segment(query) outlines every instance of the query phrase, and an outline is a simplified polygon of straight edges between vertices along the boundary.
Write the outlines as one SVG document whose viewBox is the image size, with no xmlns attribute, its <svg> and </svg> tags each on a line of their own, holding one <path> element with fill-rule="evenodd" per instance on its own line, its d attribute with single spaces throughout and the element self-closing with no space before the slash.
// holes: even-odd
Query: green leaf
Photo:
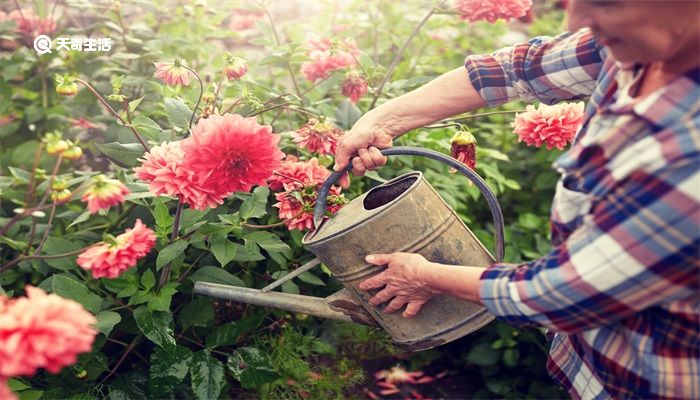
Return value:
<svg viewBox="0 0 700 400">
<path fill-rule="evenodd" d="M 90 211 L 85 211 L 79 215 L 71 224 L 69 224 L 67 228 L 71 228 L 73 226 L 88 220 L 91 215 Z"/>
<path fill-rule="evenodd" d="M 205 344 L 209 348 L 213 348 L 221 346 L 233 345 L 237 342 L 236 340 L 241 333 L 240 327 L 235 322 L 231 322 L 217 328 L 210 334 L 206 338 Z"/>
<path fill-rule="evenodd" d="M 129 110 L 132 114 L 134 112 L 144 98 L 146 96 L 143 96 L 139 98 L 131 101 L 129 103 Z"/>
<path fill-rule="evenodd" d="M 193 356 L 191 351 L 185 347 L 176 345 L 165 350 L 157 347 L 152 353 L 149 373 L 150 377 L 148 384 L 150 393 L 155 397 L 163 397 L 162 394 L 172 394 L 174 390 L 185 378 L 189 372 Z"/>
<path fill-rule="evenodd" d="M 141 278 L 141 285 L 143 285 L 145 289 L 150 289 L 154 287 L 155 285 L 155 276 L 152 270 L 151 271 L 150 269 L 145 271 Z"/>
<path fill-rule="evenodd" d="M 352 103 L 348 99 L 344 99 L 341 103 L 336 110 L 335 115 L 336 120 L 339 127 L 344 130 L 349 130 L 360 117 L 362 114 L 360 110 Z"/>
<path fill-rule="evenodd" d="M 211 246 L 211 250 L 219 263 L 221 264 L 222 268 L 224 267 L 231 261 L 236 257 L 236 248 L 234 243 L 227 238 L 227 235 L 217 235 L 212 239 Z"/>
<path fill-rule="evenodd" d="M 32 175 L 31 173 L 22 169 L 10 166 L 8 166 L 8 168 L 11 174 L 18 180 L 24 183 L 29 183 L 30 180 Z"/>
<path fill-rule="evenodd" d="M 224 380 L 224 365 L 218 360 L 212 356 L 208 350 L 203 350 L 193 354 L 191 366 L 191 386 L 196 398 L 204 400 L 217 399 L 221 392 Z"/>
<path fill-rule="evenodd" d="M 205 266 L 197 270 L 187 278 L 194 283 L 198 281 L 236 286 L 245 287 L 245 283 L 234 275 L 221 268 L 213 266 Z"/>
<path fill-rule="evenodd" d="M 169 289 L 163 288 L 158 294 L 154 295 L 149 299 L 148 306 L 150 310 L 155 311 L 170 311 L 170 306 L 172 297 L 177 291 L 176 289 L 172 288 Z"/>
<path fill-rule="evenodd" d="M 149 118 L 145 116 L 140 115 L 133 118 L 131 125 L 144 136 L 150 139 L 160 143 L 164 137 L 165 132 L 156 122 Z"/>
<path fill-rule="evenodd" d="M 101 153 L 120 167 L 127 168 L 136 166 L 140 164 L 138 159 L 144 155 L 144 149 L 141 144 L 135 143 L 128 143 L 124 144 L 116 142 L 104 144 L 96 144 Z"/>
<path fill-rule="evenodd" d="M 158 254 L 156 262 L 156 269 L 159 270 L 166 264 L 170 262 L 180 255 L 184 253 L 189 244 L 186 240 L 178 240 L 162 249 Z"/>
<path fill-rule="evenodd" d="M 201 327 L 206 327 L 213 323 L 215 316 L 214 310 L 212 304 L 214 300 L 212 298 L 202 297 L 198 297 L 185 305 L 178 315 L 180 324 L 184 330 L 192 326 Z"/>
<path fill-rule="evenodd" d="M 157 199 L 154 203 L 152 213 L 156 222 L 156 225 L 166 230 L 170 229 L 173 222 L 173 218 L 170 214 L 169 210 L 163 199 Z"/>
<path fill-rule="evenodd" d="M 96 315 L 101 308 L 102 300 L 98 295 L 92 292 L 84 285 L 71 277 L 67 275 L 54 275 L 52 282 L 52 291 L 58 295 L 65 298 L 74 300 L 79 303 L 89 311 Z"/>
<path fill-rule="evenodd" d="M 258 245 L 264 249 L 269 252 L 282 252 L 291 250 L 289 246 L 280 240 L 278 236 L 270 232 L 262 231 L 257 231 L 244 235 L 244 239 L 247 247 L 249 242 L 254 243 Z"/>
<path fill-rule="evenodd" d="M 72 242 L 65 239 L 54 237 L 48 237 L 43 248 L 43 252 L 48 255 L 62 254 L 78 250 L 83 247 L 80 243 Z M 76 268 L 76 263 L 77 255 L 73 255 L 71 256 L 53 259 L 46 259 L 43 261 L 52 267 L 65 271 L 71 270 Z"/>
<path fill-rule="evenodd" d="M 150 312 L 147 306 L 140 306 L 134 310 L 134 317 L 137 324 L 142 333 L 150 340 L 162 348 L 166 349 L 176 344 L 173 334 L 173 325 L 172 314 L 169 312 Z"/>
<path fill-rule="evenodd" d="M 185 103 L 178 99 L 172 98 L 165 98 L 164 102 L 169 122 L 174 126 L 183 128 L 189 126 L 189 121 L 192 115 L 192 111 Z"/>
<path fill-rule="evenodd" d="M 466 357 L 468 362 L 481 366 L 487 366 L 492 365 L 498 362 L 500 354 L 496 350 L 492 349 L 490 344 L 486 343 L 480 343 L 472 348 L 469 352 Z"/>
<path fill-rule="evenodd" d="M 518 219 L 518 223 L 522 226 L 527 229 L 536 229 L 540 228 L 540 221 L 538 217 L 534 214 L 530 213 L 525 213 L 520 215 Z"/>
<path fill-rule="evenodd" d="M 109 311 L 103 311 L 96 314 L 97 322 L 96 328 L 106 336 L 109 336 L 114 326 L 121 322 L 121 316 L 117 312 Z"/>
<path fill-rule="evenodd" d="M 503 361 L 506 366 L 512 368 L 516 367 L 518 362 L 519 356 L 519 352 L 518 348 L 507 348 L 503 354 Z"/>
<path fill-rule="evenodd" d="M 267 199 L 269 195 L 269 189 L 265 186 L 259 186 L 254 189 L 252 194 L 244 200 L 244 201 L 241 205 L 239 212 L 242 219 L 246 220 L 250 218 L 258 218 L 264 216 L 266 212 Z"/>
<path fill-rule="evenodd" d="M 281 376 L 276 372 L 268 355 L 253 347 L 241 347 L 228 358 L 227 367 L 235 379 L 239 380 L 244 388 L 255 388 L 278 379 Z"/>
<path fill-rule="evenodd" d="M 321 286 L 325 286 L 325 283 L 319 278 L 315 275 L 308 271 L 299 275 L 298 278 L 302 281 L 309 284 Z"/>
</svg>

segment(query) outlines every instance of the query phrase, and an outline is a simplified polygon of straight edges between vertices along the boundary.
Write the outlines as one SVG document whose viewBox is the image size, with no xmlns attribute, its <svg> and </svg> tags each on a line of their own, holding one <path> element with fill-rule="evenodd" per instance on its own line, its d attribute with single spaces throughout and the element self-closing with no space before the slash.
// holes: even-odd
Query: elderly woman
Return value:
<svg viewBox="0 0 700 400">
<path fill-rule="evenodd" d="M 375 305 L 385 304 L 386 312 L 402 311 L 407 318 L 416 314 L 424 303 L 437 294 L 448 294 L 482 304 L 499 319 L 511 324 L 544 326 L 555 333 L 548 362 L 548 372 L 577 398 L 700 398 L 700 258 L 700 1 L 605 1 L 573 0 L 569 7 L 569 31 L 554 38 L 539 38 L 485 55 L 467 57 L 464 67 L 448 72 L 421 88 L 386 103 L 363 116 L 341 141 L 336 156 L 336 171 L 351 163 L 357 176 L 386 164 L 378 149 L 390 147 L 394 137 L 452 115 L 517 99 L 536 100 L 546 103 L 590 97 L 583 124 L 570 150 L 558 159 L 554 166 L 561 174 L 551 211 L 553 250 L 535 261 L 514 265 L 497 263 L 485 269 L 467 266 L 438 265 L 417 254 L 400 253 L 367 255 L 367 262 L 388 267 L 359 286 L 364 290 L 383 288 L 369 301 Z"/>
</svg>

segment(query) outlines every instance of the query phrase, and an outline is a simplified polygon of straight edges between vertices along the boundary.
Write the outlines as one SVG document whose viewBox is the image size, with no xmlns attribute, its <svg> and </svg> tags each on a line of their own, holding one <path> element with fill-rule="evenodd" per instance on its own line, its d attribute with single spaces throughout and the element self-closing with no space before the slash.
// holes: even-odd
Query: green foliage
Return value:
<svg viewBox="0 0 700 400">
<path fill-rule="evenodd" d="M 203 112 L 198 81 L 192 78 L 189 87 L 169 86 L 153 78 L 153 62 L 181 60 L 200 74 L 206 86 L 219 85 L 225 48 L 248 60 L 249 74 L 239 81 L 222 81 L 216 106 L 270 124 L 280 136 L 280 147 L 287 153 L 308 159 L 313 155 L 297 147 L 288 132 L 308 122 L 309 113 L 321 115 L 347 131 L 369 108 L 391 62 L 432 2 L 353 2 L 341 11 L 333 1 L 320 2 L 318 15 L 303 15 L 302 23 L 273 11 L 274 28 L 264 16 L 247 32 L 229 28 L 230 10 L 263 11 L 247 2 L 225 0 L 221 2 L 174 2 L 164 14 L 160 3 L 125 1 L 119 4 L 60 2 L 58 6 L 82 18 L 61 22 L 61 36 L 111 36 L 114 48 L 108 53 L 67 51 L 39 56 L 3 23 L 0 42 L 0 214 L 0 294 L 19 297 L 28 283 L 79 303 L 96 316 L 99 333 L 91 353 L 81 355 L 77 363 L 56 375 L 45 373 L 9 380 L 8 384 L 22 399 L 55 398 L 257 398 L 276 399 L 365 397 L 359 385 L 376 370 L 387 368 L 399 357 L 416 368 L 449 369 L 450 376 L 469 382 L 475 393 L 443 393 L 442 397 L 554 398 L 562 395 L 544 373 L 544 339 L 538 331 L 520 330 L 496 323 L 449 345 L 410 356 L 397 348 L 382 330 L 247 306 L 194 294 L 193 285 L 199 281 L 257 289 L 308 261 L 312 256 L 301 244 L 301 233 L 279 225 L 274 193 L 262 185 L 249 193 L 236 193 L 215 210 L 201 211 L 185 208 L 177 220 L 178 199 L 152 195 L 147 184 L 137 180 L 132 169 L 146 153 L 134 134 L 136 130 L 150 146 L 186 137 L 194 109 L 196 122 Z M 549 167 L 559 152 L 529 149 L 517 143 L 509 125 L 521 104 L 511 104 L 497 109 L 508 113 L 470 119 L 467 123 L 479 142 L 477 171 L 497 195 L 505 213 L 507 262 L 531 260 L 549 251 L 548 212 L 556 175 Z M 467 54 L 489 52 L 503 45 L 509 29 L 524 30 L 524 24 L 468 24 L 453 14 L 434 14 L 411 42 L 380 94 L 377 105 L 411 90 L 460 65 Z M 375 183 L 414 169 L 422 172 L 489 250 L 494 248 L 492 215 L 476 188 L 435 161 L 400 156 L 366 179 L 355 179 L 345 195 L 352 199 Z M 360 50 L 359 67 L 372 89 L 354 105 L 340 93 L 343 71 L 312 84 L 300 74 L 301 63 L 308 61 L 304 40 L 310 32 L 337 39 L 354 38 Z M 134 267 L 113 279 L 94 279 L 75 262 L 80 249 L 115 236 L 134 226 L 137 218 L 154 230 L 158 239 L 156 247 Z M 92 214 L 79 200 L 98 171 L 117 178 L 131 190 L 123 204 Z M 318 267 L 281 286 L 284 292 L 326 297 L 340 286 Z M 447 153 L 455 127 L 418 129 L 395 141 L 396 145 L 420 146 Z M 563 14 L 550 2 L 537 2 L 536 18 L 526 34 L 557 34 Z M 120 117 L 112 115 L 81 82 L 76 97 L 59 97 L 53 77 L 58 74 L 64 82 L 76 77 L 91 84 Z M 85 154 L 78 160 L 61 160 L 46 153 L 48 133 L 80 146 Z M 51 210 L 51 185 L 56 177 L 65 181 L 72 198 Z M 38 3 L 38 14 L 47 15 L 50 7 Z M 333 160 L 320 156 L 319 163 L 329 168 Z M 78 118 L 87 118 L 93 127 L 80 126 Z M 38 206 L 34 213 L 19 214 Z"/>
</svg>

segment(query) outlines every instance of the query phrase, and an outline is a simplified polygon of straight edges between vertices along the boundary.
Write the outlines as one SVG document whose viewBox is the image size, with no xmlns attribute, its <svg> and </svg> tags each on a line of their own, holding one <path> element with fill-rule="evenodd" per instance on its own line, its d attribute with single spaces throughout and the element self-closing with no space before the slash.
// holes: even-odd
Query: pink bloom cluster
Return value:
<svg viewBox="0 0 700 400">
<path fill-rule="evenodd" d="M 264 18 L 264 13 L 262 10 L 240 9 L 234 9 L 231 14 L 231 18 L 229 23 L 229 27 L 235 31 L 239 31 L 248 30 L 254 28 L 256 22 Z"/>
<path fill-rule="evenodd" d="M 459 14 L 461 19 L 468 20 L 471 22 L 485 20 L 492 23 L 501 18 L 506 19 L 520 18 L 526 15 L 528 10 L 532 7 L 532 0 L 454 0 L 454 7 Z"/>
<path fill-rule="evenodd" d="M 379 395 L 384 396 L 411 398 L 419 400 L 426 399 L 417 389 L 417 385 L 430 383 L 445 376 L 446 372 L 441 373 L 433 377 L 427 375 L 422 371 L 410 372 L 398 365 L 387 370 L 380 370 L 374 374 L 376 385 L 380 388 Z M 379 400 L 380 398 L 376 393 L 366 390 L 366 393 L 370 399 Z"/>
<path fill-rule="evenodd" d="M 288 155 L 282 165 L 268 181 L 268 186 L 273 190 L 283 189 L 285 191 L 274 194 L 277 201 L 273 206 L 279 209 L 278 217 L 284 221 L 288 229 L 304 230 L 313 228 L 313 210 L 316 201 L 318 188 L 330 174 L 329 170 L 318 164 L 316 157 L 306 161 L 300 161 L 294 156 Z M 327 213 L 335 213 L 346 201 L 340 193 L 341 188 L 334 186 L 331 190 L 327 202 Z"/>
<path fill-rule="evenodd" d="M 125 195 L 131 193 L 126 186 L 118 180 L 107 178 L 101 174 L 94 177 L 91 184 L 80 200 L 87 203 L 88 209 L 92 215 L 102 209 L 108 209 L 112 206 L 122 203 L 125 199 Z"/>
<path fill-rule="evenodd" d="M 254 118 L 245 118 L 236 114 L 226 114 L 222 116 L 213 115 L 198 122 L 192 129 L 192 135 L 180 142 L 165 143 L 155 147 L 141 159 L 142 165 L 134 169 L 138 178 L 149 182 L 149 190 L 156 195 L 164 194 L 176 197 L 197 210 L 205 210 L 222 204 L 224 199 L 234 192 L 247 192 L 255 185 L 264 185 L 266 181 L 279 166 L 284 154 L 278 148 L 279 136 L 273 134 L 270 126 L 259 125 Z"/>
<path fill-rule="evenodd" d="M 576 133 L 580 127 L 583 120 L 584 102 L 576 103 L 563 103 L 551 106 L 540 104 L 538 108 L 528 104 L 525 112 L 517 114 L 512 125 L 520 143 L 524 142 L 529 146 L 539 147 L 544 143 L 549 151 L 554 147 L 560 150 L 573 141 Z"/>
<path fill-rule="evenodd" d="M 14 10 L 8 13 L 6 13 L 0 10 L 0 22 L 9 21 L 14 21 L 16 25 L 16 32 L 23 36 L 24 39 L 33 41 L 36 36 L 41 35 L 45 35 L 52 36 L 57 28 L 57 22 L 51 17 L 42 18 L 36 15 L 32 9 L 22 9 L 20 10 Z"/>
<path fill-rule="evenodd" d="M 26 286 L 26 297 L 8 299 L 0 294 L 0 398 L 5 399 L 14 397 L 6 385 L 7 378 L 18 376 L 30 376 L 35 374 L 39 368 L 44 368 L 52 373 L 58 373 L 62 368 L 76 363 L 78 354 L 91 351 L 94 339 L 98 332 L 93 326 L 97 323 L 96 318 L 75 301 L 63 298 L 55 294 L 48 294 L 41 289 L 31 286 Z"/>
<path fill-rule="evenodd" d="M 77 261 L 78 265 L 85 270 L 92 271 L 92 276 L 96 279 L 104 277 L 111 278 L 116 278 L 128 269 L 136 265 L 138 260 L 146 256 L 154 246 L 156 241 L 156 237 L 154 232 L 143 224 L 138 218 L 135 225 L 109 242 L 100 242 L 89 247 L 78 256 Z"/>
<path fill-rule="evenodd" d="M 312 117 L 308 122 L 296 131 L 292 133 L 293 140 L 300 148 L 304 148 L 311 152 L 316 152 L 322 155 L 334 155 L 336 151 L 338 143 L 343 133 L 341 130 L 331 123 L 325 120 L 318 120 Z"/>
<path fill-rule="evenodd" d="M 364 77 L 361 76 L 358 72 L 354 70 L 347 73 L 344 81 L 342 84 L 341 93 L 345 96 L 349 98 L 352 103 L 357 103 L 358 100 L 367 93 L 368 89 L 368 84 Z"/>
<path fill-rule="evenodd" d="M 339 42 L 334 42 L 330 39 L 326 38 L 321 38 L 316 35 L 308 34 L 306 43 L 307 49 L 307 54 L 312 60 L 302 63 L 301 70 L 305 77 L 312 82 L 327 77 L 330 71 L 337 70 L 356 65 L 356 59 L 360 53 L 353 39 L 347 38 Z"/>
</svg>

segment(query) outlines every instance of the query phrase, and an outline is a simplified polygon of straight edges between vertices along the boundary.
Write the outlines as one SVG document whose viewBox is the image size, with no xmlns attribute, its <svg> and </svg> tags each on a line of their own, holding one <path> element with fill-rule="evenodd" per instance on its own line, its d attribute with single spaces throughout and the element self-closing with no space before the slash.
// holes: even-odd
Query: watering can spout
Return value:
<svg viewBox="0 0 700 400">
<path fill-rule="evenodd" d="M 354 322 L 370 326 L 378 326 L 377 322 L 358 304 L 356 304 L 351 295 L 344 289 L 326 298 L 322 298 L 278 292 L 266 292 L 256 289 L 204 282 L 196 282 L 194 289 L 195 293 L 238 302 L 273 308 L 325 318 L 347 322 Z"/>
</svg>

